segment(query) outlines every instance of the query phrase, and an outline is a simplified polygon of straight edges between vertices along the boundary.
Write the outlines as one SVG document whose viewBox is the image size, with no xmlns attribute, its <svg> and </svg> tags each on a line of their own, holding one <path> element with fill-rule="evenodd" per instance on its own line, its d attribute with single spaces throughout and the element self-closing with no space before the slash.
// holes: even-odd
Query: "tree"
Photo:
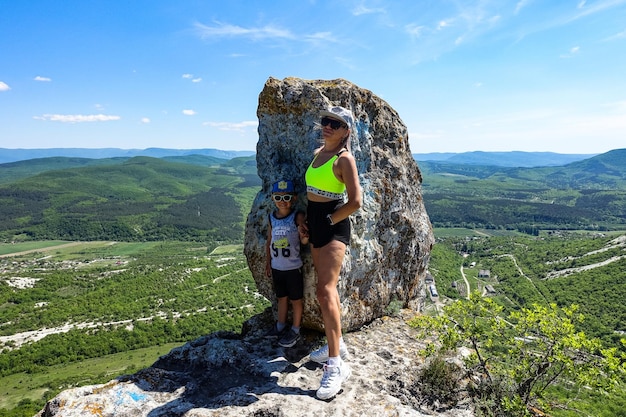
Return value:
<svg viewBox="0 0 626 417">
<path fill-rule="evenodd" d="M 444 308 L 444 313 L 437 317 L 418 316 L 409 323 L 420 330 L 420 337 L 438 335 L 438 343 L 430 344 L 425 353 L 429 355 L 446 353 L 463 346 L 471 348 L 472 352 L 466 359 L 465 365 L 470 381 L 475 381 L 468 387 L 479 412 L 489 410 L 490 415 L 525 416 L 535 407 L 547 408 L 556 400 L 549 397 L 548 387 L 565 383 L 594 388 L 604 392 L 610 391 L 625 374 L 624 357 L 618 357 L 617 349 L 603 349 L 598 339 L 590 339 L 582 332 L 576 332 L 575 323 L 585 318 L 577 312 L 577 307 L 558 308 L 554 303 L 548 306 L 533 305 L 511 313 L 506 319 L 502 316 L 503 308 L 490 298 L 482 298 L 478 292 L 473 292 L 468 300 L 460 300 Z"/>
</svg>

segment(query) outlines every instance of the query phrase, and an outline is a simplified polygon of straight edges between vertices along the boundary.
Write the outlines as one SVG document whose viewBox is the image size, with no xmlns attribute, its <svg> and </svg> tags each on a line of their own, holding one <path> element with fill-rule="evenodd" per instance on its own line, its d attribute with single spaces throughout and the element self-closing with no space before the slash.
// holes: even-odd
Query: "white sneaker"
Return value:
<svg viewBox="0 0 626 417">
<path fill-rule="evenodd" d="M 329 354 L 328 343 L 320 348 L 310 353 L 310 359 L 315 362 L 320 363 L 324 363 L 328 360 Z M 340 343 L 340 356 L 342 360 L 346 360 L 349 355 L 346 344 L 342 340 Z"/>
<path fill-rule="evenodd" d="M 339 366 L 332 366 L 324 365 L 324 371 L 320 386 L 316 393 L 317 399 L 326 400 L 332 398 L 341 390 L 341 384 L 351 376 L 351 370 L 347 364 L 341 359 Z"/>
</svg>

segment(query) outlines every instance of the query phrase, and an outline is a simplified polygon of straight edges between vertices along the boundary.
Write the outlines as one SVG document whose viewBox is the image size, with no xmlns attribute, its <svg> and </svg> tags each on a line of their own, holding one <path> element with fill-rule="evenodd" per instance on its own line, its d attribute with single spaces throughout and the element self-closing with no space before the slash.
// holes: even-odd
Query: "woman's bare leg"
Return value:
<svg viewBox="0 0 626 417">
<path fill-rule="evenodd" d="M 334 240 L 320 248 L 312 248 L 311 252 L 318 279 L 316 295 L 321 309 L 329 351 L 329 357 L 338 357 L 340 340 L 342 335 L 341 326 L 341 311 L 340 300 L 337 288 L 340 272 L 346 249 L 346 245 L 340 241 Z"/>
</svg>

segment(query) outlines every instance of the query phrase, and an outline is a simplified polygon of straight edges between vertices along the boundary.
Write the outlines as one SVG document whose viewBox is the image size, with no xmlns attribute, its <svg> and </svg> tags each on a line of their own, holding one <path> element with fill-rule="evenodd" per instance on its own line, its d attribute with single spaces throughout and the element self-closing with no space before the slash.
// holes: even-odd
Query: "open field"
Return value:
<svg viewBox="0 0 626 417">
<path fill-rule="evenodd" d="M 45 251 L 67 246 L 75 246 L 78 242 L 58 241 L 25 241 L 27 242 L 9 243 L 0 243 L 0 257 L 13 256 L 29 253 L 36 251 Z"/>
<path fill-rule="evenodd" d="M 4 257 L 0 258 L 0 380 L 1 391 L 0 415 L 32 415 L 43 406 L 44 401 L 64 389 L 74 386 L 105 382 L 119 375 L 133 372 L 150 365 L 171 348 L 219 330 L 239 331 L 243 321 L 268 307 L 270 302 L 258 294 L 242 252 L 243 244 L 219 246 L 211 242 L 75 242 L 53 241 L 20 245 L 2 244 Z M 9 414 L 3 414 L 2 408 L 12 409 L 18 404 L 22 404 Z"/>
</svg>

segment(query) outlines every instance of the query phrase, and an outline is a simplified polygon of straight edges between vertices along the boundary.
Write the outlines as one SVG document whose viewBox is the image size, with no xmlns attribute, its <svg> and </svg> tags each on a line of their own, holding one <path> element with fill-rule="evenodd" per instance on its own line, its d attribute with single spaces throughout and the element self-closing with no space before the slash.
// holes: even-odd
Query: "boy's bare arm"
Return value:
<svg viewBox="0 0 626 417">
<path fill-rule="evenodd" d="M 272 232 L 271 223 L 268 227 L 268 229 L 267 238 L 265 246 L 266 254 L 266 266 L 265 268 L 266 276 L 270 277 L 272 273 L 271 270 L 271 257 L 270 248 L 271 244 Z"/>
</svg>

